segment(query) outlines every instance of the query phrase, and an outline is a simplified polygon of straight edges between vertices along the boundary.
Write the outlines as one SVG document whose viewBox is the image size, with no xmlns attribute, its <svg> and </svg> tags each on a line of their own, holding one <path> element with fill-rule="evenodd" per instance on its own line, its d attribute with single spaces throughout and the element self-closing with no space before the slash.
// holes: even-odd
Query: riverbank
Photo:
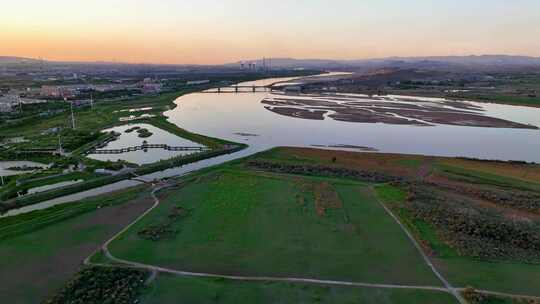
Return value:
<svg viewBox="0 0 540 304">
<path fill-rule="evenodd" d="M 247 147 L 246 145 L 238 144 L 236 145 L 228 145 L 221 148 L 205 152 L 192 154 L 161 161 L 129 170 L 124 173 L 98 178 L 64 187 L 38 193 L 28 195 L 18 198 L 6 201 L 0 204 L 0 214 L 15 209 L 35 204 L 60 197 L 100 187 L 125 180 L 134 179 L 142 175 L 146 175 L 164 170 L 169 168 L 183 166 L 189 164 L 223 155 L 234 153 L 239 151 Z"/>
<path fill-rule="evenodd" d="M 91 159 L 86 156 L 86 152 L 106 141 L 110 140 L 116 135 L 110 134 L 96 134 L 94 140 L 86 143 L 74 150 L 68 156 L 62 157 L 62 161 L 67 160 L 67 164 L 84 166 L 86 171 L 93 175 L 86 181 L 60 188 L 29 195 L 0 203 L 0 213 L 64 196 L 93 189 L 114 183 L 153 173 L 174 167 L 181 166 L 211 158 L 236 152 L 244 149 L 247 145 L 201 135 L 183 129 L 167 121 L 167 118 L 163 116 L 163 112 L 176 107 L 175 101 L 178 96 L 222 85 L 222 81 L 214 81 L 209 84 L 185 88 L 179 91 L 166 93 L 151 97 L 143 97 L 129 101 L 129 104 L 119 103 L 97 102 L 95 107 L 91 109 L 79 109 L 76 113 L 77 124 L 79 129 L 92 130 L 91 132 L 125 124 L 121 118 L 134 108 L 139 109 L 144 109 L 149 115 L 137 122 L 149 124 L 183 138 L 211 148 L 211 150 L 191 155 L 180 156 L 130 169 L 125 169 L 118 174 L 104 177 L 94 174 L 95 169 L 105 166 L 118 169 L 124 165 L 121 161 L 119 164 Z M 39 121 L 31 129 L 28 125 L 20 124 L 7 128 L 21 136 L 32 138 L 44 134 L 37 135 L 35 131 L 44 130 L 50 130 L 54 125 L 61 124 L 63 113 L 56 117 Z M 7 158 L 17 158 L 21 155 L 15 153 L 17 146 L 9 151 L 4 153 Z M 9 194 L 16 192 L 19 188 L 14 184 L 2 190 Z M 40 138 L 40 142 L 58 143 L 55 135 L 48 139 Z M 44 156 L 30 154 L 23 157 L 31 159 Z M 240 80 L 249 81 L 260 79 L 260 77 L 248 77 Z M 35 186 L 47 186 L 48 181 Z M 301 72 L 298 76 L 305 76 L 307 72 Z M 8 131 L 2 129 L 1 134 Z"/>
</svg>

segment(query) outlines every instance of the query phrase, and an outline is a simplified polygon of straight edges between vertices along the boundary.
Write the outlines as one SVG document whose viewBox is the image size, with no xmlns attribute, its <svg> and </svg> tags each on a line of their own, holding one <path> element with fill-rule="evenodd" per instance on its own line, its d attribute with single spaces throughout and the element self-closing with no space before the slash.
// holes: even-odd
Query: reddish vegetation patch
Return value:
<svg viewBox="0 0 540 304">
<path fill-rule="evenodd" d="M 280 148 L 286 158 L 290 158 L 314 160 L 323 164 L 330 164 L 337 167 L 344 167 L 349 169 L 358 170 L 374 171 L 384 173 L 390 175 L 408 177 L 414 178 L 418 176 L 418 169 L 402 165 L 400 162 L 412 160 L 424 160 L 430 162 L 430 157 L 412 155 L 373 153 L 363 153 L 347 151 L 333 151 L 310 148 L 288 148 Z M 333 157 L 335 157 L 336 162 L 332 162 Z"/>
<path fill-rule="evenodd" d="M 503 162 L 494 162 L 472 160 L 456 158 L 446 158 L 439 161 L 443 164 L 466 169 L 487 173 L 500 175 L 518 179 L 531 182 L 540 182 L 540 165 Z"/>
<path fill-rule="evenodd" d="M 318 183 L 314 186 L 315 200 L 315 207 L 316 211 L 319 216 L 324 216 L 328 209 L 342 209 L 342 202 L 338 194 L 333 187 L 333 186 L 326 182 Z"/>
</svg>

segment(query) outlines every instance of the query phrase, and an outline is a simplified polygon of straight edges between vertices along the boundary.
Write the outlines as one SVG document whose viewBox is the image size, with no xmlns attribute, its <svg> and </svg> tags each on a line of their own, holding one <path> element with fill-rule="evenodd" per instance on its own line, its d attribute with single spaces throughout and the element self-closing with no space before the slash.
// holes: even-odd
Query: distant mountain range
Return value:
<svg viewBox="0 0 540 304">
<path fill-rule="evenodd" d="M 494 66 L 540 66 L 540 57 L 501 55 L 472 55 L 470 56 L 440 56 L 418 57 L 393 57 L 370 59 L 348 60 L 316 59 L 273 58 L 267 59 L 247 60 L 229 64 L 226 66 L 240 66 L 243 62 L 245 66 L 251 63 L 260 66 L 266 65 L 276 68 L 340 68 L 355 67 L 359 68 L 366 67 L 375 67 L 388 66 L 410 68 L 437 67 Z"/>
<path fill-rule="evenodd" d="M 318 69 L 377 68 L 384 67 L 407 68 L 433 68 L 438 69 L 451 68 L 488 68 L 529 66 L 540 67 L 540 57 L 503 55 L 472 55 L 470 56 L 439 56 L 417 57 L 393 57 L 369 59 L 347 60 L 319 59 L 270 58 L 265 60 L 261 59 L 247 60 L 226 64 L 222 66 L 229 67 L 240 67 L 243 63 L 246 68 L 251 64 L 260 67 L 264 65 L 274 68 L 308 68 Z M 11 56 L 0 56 L 0 64 L 34 64 L 42 62 L 48 62 L 37 59 Z M 66 64 L 106 64 L 103 62 L 62 62 Z M 127 63 L 105 63 L 107 64 L 125 64 Z M 51 63 L 62 63 L 60 62 L 49 62 Z"/>
<path fill-rule="evenodd" d="M 41 61 L 37 59 L 36 59 L 20 57 L 8 56 L 0 56 L 0 64 L 10 64 L 29 63 L 37 63 Z"/>
</svg>

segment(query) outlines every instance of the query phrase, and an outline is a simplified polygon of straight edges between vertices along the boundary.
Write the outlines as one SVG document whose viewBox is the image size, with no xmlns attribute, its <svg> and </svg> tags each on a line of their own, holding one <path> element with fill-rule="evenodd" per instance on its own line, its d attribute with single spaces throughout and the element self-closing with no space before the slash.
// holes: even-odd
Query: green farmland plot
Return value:
<svg viewBox="0 0 540 304">
<path fill-rule="evenodd" d="M 305 284 L 298 284 L 267 282 L 251 282 L 211 279 L 177 277 L 161 273 L 154 284 L 149 287 L 140 299 L 142 304 L 178 303 L 181 298 L 183 303 L 197 303 L 201 304 L 212 303 L 232 304 L 241 303 L 282 303 L 286 304 L 309 303 L 354 303 L 377 304 L 430 304 L 434 303 L 441 304 L 458 303 L 450 294 L 437 291 L 400 290 L 395 289 L 361 288 Z"/>
<path fill-rule="evenodd" d="M 220 174 L 201 179 L 173 192 L 167 192 L 159 206 L 109 246 L 111 253 L 119 258 L 187 271 L 254 276 L 294 277 L 356 281 L 377 283 L 436 286 L 440 284 L 405 235 L 376 201 L 368 187 L 356 182 L 255 173 L 238 169 L 227 169 Z"/>
</svg>

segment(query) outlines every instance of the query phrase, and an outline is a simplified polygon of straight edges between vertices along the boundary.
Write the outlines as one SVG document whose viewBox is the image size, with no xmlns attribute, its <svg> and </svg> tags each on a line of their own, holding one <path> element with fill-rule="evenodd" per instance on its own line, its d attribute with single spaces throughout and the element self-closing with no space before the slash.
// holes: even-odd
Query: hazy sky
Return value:
<svg viewBox="0 0 540 304">
<path fill-rule="evenodd" d="M 248 58 L 273 57 L 325 58 L 348 59 L 391 56 L 456 55 L 481 54 L 516 54 L 540 56 L 540 0 L 293 0 L 46 0 L 3 0 L 0 9 L 0 55 L 39 57 L 52 60 L 111 60 L 131 62 L 178 63 L 224 63 Z"/>
</svg>

